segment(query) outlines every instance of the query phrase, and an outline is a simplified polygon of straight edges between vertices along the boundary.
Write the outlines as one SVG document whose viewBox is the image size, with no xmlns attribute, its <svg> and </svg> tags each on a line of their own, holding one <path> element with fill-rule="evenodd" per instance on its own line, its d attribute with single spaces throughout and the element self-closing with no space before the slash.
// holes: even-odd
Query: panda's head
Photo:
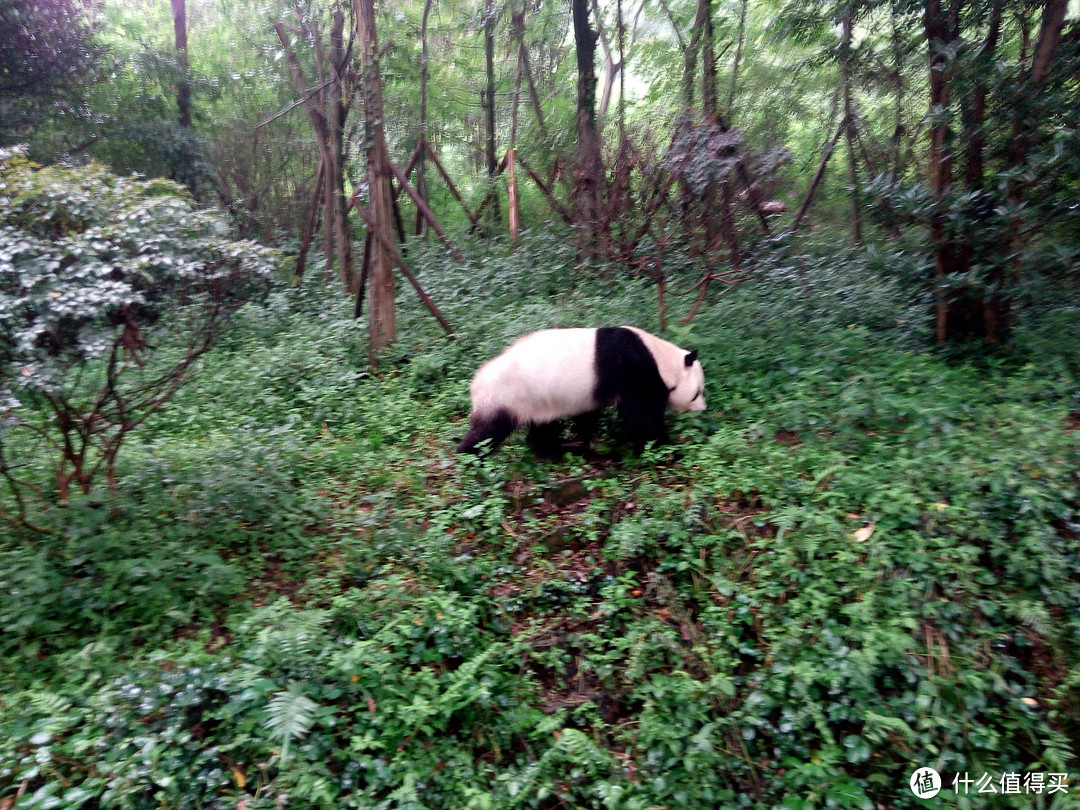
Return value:
<svg viewBox="0 0 1080 810">
<path fill-rule="evenodd" d="M 706 404 L 704 393 L 704 373 L 701 364 L 697 358 L 698 354 L 697 349 L 684 353 L 677 373 L 675 387 L 669 387 L 668 405 L 673 410 L 680 413 L 705 410 Z"/>
</svg>

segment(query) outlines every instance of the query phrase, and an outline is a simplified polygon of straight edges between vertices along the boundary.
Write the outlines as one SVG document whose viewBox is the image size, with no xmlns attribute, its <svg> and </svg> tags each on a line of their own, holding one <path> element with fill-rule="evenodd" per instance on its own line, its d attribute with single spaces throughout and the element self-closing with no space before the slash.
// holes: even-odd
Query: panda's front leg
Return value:
<svg viewBox="0 0 1080 810">
<path fill-rule="evenodd" d="M 531 425 L 528 432 L 527 441 L 535 454 L 546 458 L 557 458 L 561 456 L 562 452 L 561 440 L 562 436 L 562 426 L 559 421 Z"/>
<path fill-rule="evenodd" d="M 643 451 L 646 444 L 651 441 L 657 444 L 669 444 L 670 440 L 665 419 L 666 402 L 661 403 L 644 400 L 631 400 L 620 403 L 620 407 L 626 428 L 635 450 L 639 454 Z"/>
<path fill-rule="evenodd" d="M 572 421 L 575 449 L 579 449 L 582 454 L 587 454 L 590 449 L 591 443 L 598 429 L 602 413 L 601 408 L 574 416 Z"/>
</svg>

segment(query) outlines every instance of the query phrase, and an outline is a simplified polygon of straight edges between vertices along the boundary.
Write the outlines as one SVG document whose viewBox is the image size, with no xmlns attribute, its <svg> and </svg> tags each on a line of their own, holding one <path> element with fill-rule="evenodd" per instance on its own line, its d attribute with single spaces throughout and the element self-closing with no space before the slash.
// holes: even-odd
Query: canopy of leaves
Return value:
<svg viewBox="0 0 1080 810">
<path fill-rule="evenodd" d="M 0 168 L 0 353 L 18 365 L 20 385 L 52 389 L 63 383 L 67 371 L 76 364 L 106 358 L 121 345 L 133 360 L 148 346 L 146 332 L 183 305 L 199 303 L 210 317 L 241 302 L 250 294 L 250 282 L 270 272 L 272 252 L 253 243 L 229 241 L 227 227 L 216 215 L 193 210 L 189 196 L 170 181 L 115 177 L 99 166 L 74 169 L 55 167 L 43 169 L 16 154 L 6 153 Z"/>
<path fill-rule="evenodd" d="M 22 93 L 46 96 L 55 92 L 59 86 L 69 85 L 91 70 L 94 64 L 95 50 L 90 41 L 93 30 L 86 15 L 87 0 L 6 0 L 0 7 L 0 94 Z"/>
<path fill-rule="evenodd" d="M 5 0 L 0 6 L 0 119 L 6 122 L 0 130 L 0 145 L 13 136 L 18 137 L 23 128 L 40 120 L 51 112 L 48 102 L 59 98 L 94 70 L 100 49 L 92 42 L 93 27 L 86 13 L 87 0 Z"/>
</svg>

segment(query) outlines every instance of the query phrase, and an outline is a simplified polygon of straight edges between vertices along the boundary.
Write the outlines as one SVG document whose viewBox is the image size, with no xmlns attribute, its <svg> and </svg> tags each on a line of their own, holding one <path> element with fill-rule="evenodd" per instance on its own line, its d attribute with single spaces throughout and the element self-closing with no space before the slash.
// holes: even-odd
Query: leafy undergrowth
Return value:
<svg viewBox="0 0 1080 810">
<path fill-rule="evenodd" d="M 678 444 L 629 458 L 614 420 L 604 425 L 593 456 L 537 461 L 517 437 L 488 460 L 453 456 L 468 408 L 467 381 L 475 365 L 518 334 L 543 326 L 640 321 L 652 291 L 578 283 L 573 293 L 553 298 L 573 268 L 565 255 L 539 239 L 512 256 L 474 256 L 468 283 L 448 269 L 425 280 L 462 337 L 446 344 L 410 302 L 403 311 L 403 340 L 375 377 L 365 369 L 364 327 L 327 311 L 318 291 L 283 291 L 248 309 L 190 386 L 131 442 L 117 498 L 91 497 L 48 516 L 59 536 L 1 542 L 4 695 L 0 696 L 0 807 L 657 808 L 919 806 L 907 783 L 916 766 L 933 766 L 944 775 L 946 805 L 989 806 L 985 795 L 951 793 L 952 774 L 1069 773 L 1070 794 L 995 796 L 993 806 L 1063 807 L 1080 795 L 1080 434 L 1074 353 L 1027 359 L 1022 332 L 1013 356 L 959 364 L 909 348 L 912 316 L 891 285 L 849 256 L 847 275 L 824 276 L 812 294 L 777 274 L 725 298 L 675 339 L 701 349 L 710 410 L 671 420 Z M 477 311 L 500 313 L 477 325 Z"/>
</svg>

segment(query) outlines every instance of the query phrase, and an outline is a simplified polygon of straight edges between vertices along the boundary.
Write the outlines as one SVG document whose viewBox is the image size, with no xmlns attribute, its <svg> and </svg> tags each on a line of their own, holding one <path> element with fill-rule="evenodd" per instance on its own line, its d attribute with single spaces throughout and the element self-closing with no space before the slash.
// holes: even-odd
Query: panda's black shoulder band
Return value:
<svg viewBox="0 0 1080 810">
<path fill-rule="evenodd" d="M 658 403 L 661 413 L 666 405 L 669 390 L 661 377 L 656 360 L 640 336 L 632 330 L 624 327 L 602 327 L 597 329 L 595 365 L 595 400 L 600 403 L 642 401 Z"/>
</svg>

